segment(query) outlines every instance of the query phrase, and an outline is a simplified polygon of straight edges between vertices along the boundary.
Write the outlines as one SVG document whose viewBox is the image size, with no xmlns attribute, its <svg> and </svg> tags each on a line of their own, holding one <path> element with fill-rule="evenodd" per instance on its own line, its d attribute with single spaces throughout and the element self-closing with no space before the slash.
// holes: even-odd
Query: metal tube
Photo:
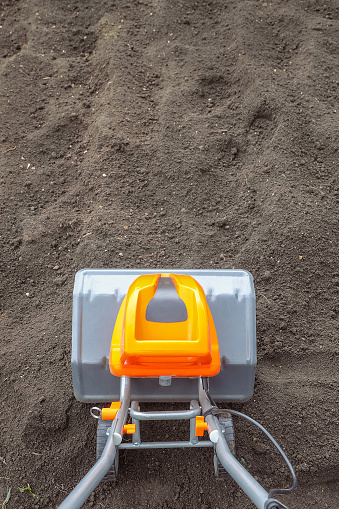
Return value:
<svg viewBox="0 0 339 509">
<path fill-rule="evenodd" d="M 190 419 L 190 442 L 195 445 L 196 444 L 198 443 L 198 437 L 194 434 L 196 433 L 195 429 L 195 425 L 196 421 L 195 417 L 194 417 Z M 192 400 L 190 404 L 190 409 L 199 409 L 199 415 L 201 415 L 201 409 L 197 400 Z"/>
<path fill-rule="evenodd" d="M 181 441 L 169 441 L 167 442 L 141 442 L 140 444 L 126 443 L 121 443 L 118 447 L 119 450 L 126 449 L 162 449 L 183 448 L 200 448 L 213 447 L 214 444 L 210 441 L 200 441 L 196 443 Z"/>
<path fill-rule="evenodd" d="M 220 461 L 226 470 L 257 507 L 259 509 L 264 509 L 268 496 L 267 492 L 235 458 L 231 453 L 221 430 L 218 419 L 210 413 L 205 419 L 208 424 L 208 431 L 218 430 L 218 438 L 216 444 L 216 452 Z M 205 413 L 212 408 L 212 407 L 200 380 L 199 389 L 199 398 L 203 413 Z"/>
<path fill-rule="evenodd" d="M 108 437 L 107 442 L 101 457 L 91 469 L 73 490 L 61 504 L 58 509 L 79 509 L 97 486 L 108 471 L 114 460 L 116 452 L 116 448 L 113 442 L 113 435 L 111 432 Z"/>
<path fill-rule="evenodd" d="M 208 425 L 208 431 L 210 439 L 213 443 L 217 443 L 217 442 L 219 438 L 219 433 L 218 429 L 212 416 L 207 416 L 205 419 Z M 202 409 L 203 414 L 205 412 L 207 408 L 211 408 L 212 406 L 209 401 L 205 392 L 202 385 L 202 381 L 200 379 L 199 384 L 199 399 Z M 202 402 L 204 403 L 204 408 L 202 403 Z"/>
<path fill-rule="evenodd" d="M 193 410 L 199 410 L 200 412 L 199 416 L 201 413 L 201 409 L 198 401 L 196 400 L 191 400 L 190 405 L 190 409 Z"/>
<path fill-rule="evenodd" d="M 139 445 L 141 441 L 140 425 L 140 421 L 136 419 L 132 419 L 132 424 L 135 424 L 136 428 L 135 432 L 132 437 L 133 444 L 135 445 Z M 139 407 L 139 403 L 136 401 L 132 401 L 131 405 L 131 409 L 138 411 Z"/>
<path fill-rule="evenodd" d="M 216 452 L 219 459 L 222 464 L 227 471 L 252 501 L 258 509 L 264 509 L 268 497 L 268 493 L 252 476 L 236 459 L 231 453 L 224 437 L 218 424 L 217 424 L 221 436 L 216 445 Z"/>
<path fill-rule="evenodd" d="M 80 509 L 83 504 L 97 486 L 108 471 L 114 460 L 116 452 L 116 447 L 113 440 L 115 432 L 115 430 L 119 430 L 119 435 L 127 418 L 130 401 L 130 381 L 127 377 L 122 377 L 121 382 L 121 398 L 122 404 L 119 410 L 109 433 L 105 447 L 101 457 L 91 469 L 67 497 L 60 505 L 58 509 Z"/>
<path fill-rule="evenodd" d="M 122 440 L 123 431 L 123 427 L 126 421 L 128 413 L 130 402 L 130 380 L 128 377 L 122 376 L 120 382 L 120 400 L 122 403 L 120 410 L 118 412 L 114 421 L 115 426 L 113 426 L 114 428 L 113 440 L 115 445 L 119 445 Z"/>
<path fill-rule="evenodd" d="M 201 412 L 200 407 L 191 410 L 181 411 L 155 411 L 145 412 L 135 411 L 132 407 L 130 410 L 130 416 L 134 419 L 142 421 L 147 421 L 170 420 L 188 420 L 200 415 Z"/>
</svg>

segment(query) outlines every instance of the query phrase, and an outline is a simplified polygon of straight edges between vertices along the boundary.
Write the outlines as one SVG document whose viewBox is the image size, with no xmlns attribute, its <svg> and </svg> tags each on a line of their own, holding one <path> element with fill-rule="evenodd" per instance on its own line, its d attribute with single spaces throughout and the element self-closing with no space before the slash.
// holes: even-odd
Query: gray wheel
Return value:
<svg viewBox="0 0 339 509">
<path fill-rule="evenodd" d="M 112 425 L 112 420 L 106 420 L 98 419 L 97 433 L 96 456 L 97 461 L 101 456 L 103 451 L 106 444 L 109 431 Z M 114 461 L 110 468 L 102 480 L 102 482 L 112 482 L 116 481 L 118 472 L 119 452 L 117 448 Z"/>
<path fill-rule="evenodd" d="M 236 455 L 235 440 L 235 436 L 232 417 L 230 414 L 226 413 L 219 417 L 219 422 L 221 429 L 226 441 L 229 448 L 234 458 Z M 217 455 L 215 450 L 214 453 L 214 466 L 215 474 L 217 478 L 225 478 L 229 475 L 221 463 Z"/>
</svg>

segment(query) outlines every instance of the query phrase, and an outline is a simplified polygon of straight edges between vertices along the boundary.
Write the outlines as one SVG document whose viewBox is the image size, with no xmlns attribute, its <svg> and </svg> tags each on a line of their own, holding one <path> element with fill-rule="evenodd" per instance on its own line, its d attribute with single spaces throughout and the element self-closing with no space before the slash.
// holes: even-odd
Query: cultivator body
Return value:
<svg viewBox="0 0 339 509">
<path fill-rule="evenodd" d="M 272 497 L 275 493 L 294 491 L 296 482 L 290 490 L 272 490 L 268 493 L 235 458 L 235 442 L 232 415 L 235 411 L 220 411 L 215 402 L 245 402 L 253 393 L 256 357 L 255 314 L 255 297 L 252 277 L 247 271 L 235 270 L 210 271 L 206 270 L 178 271 L 87 269 L 77 273 L 74 290 L 72 363 L 74 394 L 82 402 L 112 402 L 109 408 L 92 407 L 91 413 L 98 421 L 97 444 L 97 462 L 61 505 L 61 509 L 79 509 L 101 480 L 116 480 L 118 468 L 118 453 L 122 450 L 137 450 L 149 448 L 211 448 L 214 452 L 215 474 L 219 477 L 231 476 L 259 509 L 277 509 L 285 507 Z M 142 442 L 142 421 L 185 420 L 189 423 L 187 441 L 164 441 Z M 173 402 L 190 402 L 188 410 L 141 411 L 140 402 Z M 129 442 L 122 441 L 124 435 L 131 437 Z"/>
</svg>

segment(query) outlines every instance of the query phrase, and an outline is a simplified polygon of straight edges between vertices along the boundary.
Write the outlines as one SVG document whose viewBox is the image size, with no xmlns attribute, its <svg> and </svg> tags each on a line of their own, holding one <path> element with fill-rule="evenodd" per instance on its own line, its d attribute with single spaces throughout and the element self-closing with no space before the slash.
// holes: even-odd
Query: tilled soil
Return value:
<svg viewBox="0 0 339 509">
<path fill-rule="evenodd" d="M 300 488 L 294 495 L 280 499 L 294 509 L 339 507 L 338 458 L 338 294 L 339 272 L 337 262 L 338 202 L 338 98 L 339 6 L 337 1 L 296 0 L 246 1 L 92 0 L 7 0 L 1 1 L 0 35 L 1 249 L 2 253 L 0 503 L 12 489 L 6 509 L 37 509 L 57 507 L 95 461 L 95 422 L 89 415 L 89 406 L 74 400 L 70 362 L 71 342 L 72 287 L 76 271 L 85 267 L 243 268 L 253 273 L 256 288 L 258 365 L 254 397 L 246 405 L 233 405 L 261 422 L 283 446 L 297 473 Z M 255 507 L 230 479 L 215 480 L 211 451 L 154 451 L 121 454 L 118 485 L 100 485 L 83 507 L 108 508 L 239 509 Z M 291 477 L 279 456 L 257 429 L 236 420 L 238 457 L 266 489 L 289 486 Z M 180 436 L 185 433 L 181 425 L 156 425 L 148 434 Z M 18 489 L 29 485 L 36 496 Z"/>
</svg>

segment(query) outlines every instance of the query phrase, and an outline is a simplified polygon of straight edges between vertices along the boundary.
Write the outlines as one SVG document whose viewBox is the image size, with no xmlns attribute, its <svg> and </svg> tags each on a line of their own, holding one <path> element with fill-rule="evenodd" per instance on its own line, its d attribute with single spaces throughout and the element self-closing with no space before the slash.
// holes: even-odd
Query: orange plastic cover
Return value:
<svg viewBox="0 0 339 509">
<path fill-rule="evenodd" d="M 102 420 L 114 420 L 119 409 L 120 409 L 122 402 L 120 401 L 118 402 L 112 402 L 110 408 L 102 408 L 101 414 Z"/>
<path fill-rule="evenodd" d="M 208 425 L 204 420 L 204 416 L 197 416 L 195 420 L 195 436 L 199 436 L 201 437 L 203 436 L 205 431 L 208 429 Z"/>
<path fill-rule="evenodd" d="M 219 347 L 213 319 L 202 288 L 192 276 L 172 274 L 151 274 L 138 277 L 131 285 L 119 311 L 113 333 L 109 362 L 111 372 L 116 376 L 149 377 L 170 376 L 183 377 L 214 376 L 220 371 Z M 149 303 L 155 295 L 160 277 L 171 278 L 180 299 L 184 302 L 187 312 L 187 317 L 185 321 L 170 323 L 150 321 L 146 319 L 146 310 Z"/>
</svg>

